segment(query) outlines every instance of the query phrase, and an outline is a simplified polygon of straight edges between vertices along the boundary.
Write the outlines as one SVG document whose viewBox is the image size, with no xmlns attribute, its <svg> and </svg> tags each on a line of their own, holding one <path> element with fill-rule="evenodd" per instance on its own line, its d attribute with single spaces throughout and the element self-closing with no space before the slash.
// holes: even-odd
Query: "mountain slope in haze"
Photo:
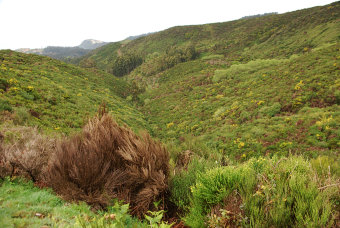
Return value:
<svg viewBox="0 0 340 228">
<path fill-rule="evenodd" d="M 34 126 L 36 125 L 50 131 L 60 131 L 66 133 L 77 130 L 82 126 L 83 121 L 87 116 L 91 116 L 95 113 L 102 102 L 106 103 L 108 108 L 116 118 L 132 127 L 139 128 L 146 128 L 142 115 L 129 104 L 125 101 L 126 96 L 130 95 L 133 88 L 126 82 L 119 80 L 108 74 L 98 71 L 87 71 L 81 68 L 58 61 L 47 57 L 4 50 L 0 52 L 0 105 L 1 119 L 20 124 Z"/>
<path fill-rule="evenodd" d="M 88 53 L 92 50 L 108 44 L 109 43 L 92 39 L 88 39 L 83 41 L 80 45 L 73 47 L 48 46 L 48 47 L 39 49 L 35 49 L 23 48 L 15 50 L 17 51 L 28 54 L 37 54 L 47 56 L 55 59 L 64 60 L 69 60 L 74 58 L 78 58 Z"/>
<path fill-rule="evenodd" d="M 98 48 L 107 44 L 109 43 L 106 42 L 92 39 L 89 39 L 85 40 L 79 45 L 77 47 L 85 49 L 89 49 L 92 50 Z"/>
<path fill-rule="evenodd" d="M 150 35 L 156 32 L 151 32 L 147 33 L 138 35 L 132 36 L 127 37 L 125 40 L 133 40 L 146 36 Z"/>
</svg>

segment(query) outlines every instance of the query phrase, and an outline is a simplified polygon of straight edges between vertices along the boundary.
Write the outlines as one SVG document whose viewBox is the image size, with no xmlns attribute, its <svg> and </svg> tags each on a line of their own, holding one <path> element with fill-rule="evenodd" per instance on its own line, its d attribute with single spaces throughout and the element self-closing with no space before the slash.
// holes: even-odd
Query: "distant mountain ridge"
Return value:
<svg viewBox="0 0 340 228">
<path fill-rule="evenodd" d="M 101 41 L 92 39 L 88 39 L 86 40 L 85 40 L 79 45 L 77 47 L 85 49 L 89 49 L 92 50 L 100 47 L 106 44 L 108 44 L 108 42 Z"/>
<path fill-rule="evenodd" d="M 156 33 L 154 32 L 148 32 L 150 33 L 146 33 L 134 36 L 130 36 L 125 39 L 126 40 L 133 40 L 138 39 L 138 38 L 147 36 Z"/>
<path fill-rule="evenodd" d="M 43 48 L 32 49 L 26 48 L 17 49 L 16 51 L 29 54 L 35 54 L 42 55 L 61 60 L 65 60 L 80 57 L 86 54 L 92 50 L 108 44 L 108 42 L 101 41 L 92 39 L 88 39 L 83 41 L 80 45 L 72 47 L 50 46 Z"/>
</svg>

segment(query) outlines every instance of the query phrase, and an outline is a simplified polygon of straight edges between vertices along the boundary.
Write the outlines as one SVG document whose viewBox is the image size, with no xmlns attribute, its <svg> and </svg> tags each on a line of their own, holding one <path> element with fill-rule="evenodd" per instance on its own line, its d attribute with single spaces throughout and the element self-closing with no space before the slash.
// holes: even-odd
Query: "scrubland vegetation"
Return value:
<svg viewBox="0 0 340 228">
<path fill-rule="evenodd" d="M 75 61 L 80 67 L 70 65 L 45 57 L 21 54 L 10 51 L 0 51 L 0 141 L 1 182 L 0 193 L 0 224 L 7 227 L 73 226 L 80 227 L 309 227 L 338 227 L 340 223 L 340 129 L 340 86 L 339 1 L 329 5 L 283 14 L 274 14 L 222 23 L 193 26 L 176 27 L 136 39 L 108 44 Z"/>
</svg>

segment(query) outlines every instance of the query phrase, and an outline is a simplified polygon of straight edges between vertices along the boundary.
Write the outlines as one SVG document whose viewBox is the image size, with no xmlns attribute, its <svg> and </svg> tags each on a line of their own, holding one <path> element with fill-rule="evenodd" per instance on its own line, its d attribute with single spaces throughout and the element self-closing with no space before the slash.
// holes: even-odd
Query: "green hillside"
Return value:
<svg viewBox="0 0 340 228">
<path fill-rule="evenodd" d="M 244 64 L 236 64 L 229 67 L 220 66 L 216 67 L 205 60 L 199 60 L 180 64 L 169 70 L 164 72 L 160 78 L 158 88 L 151 89 L 141 96 L 144 101 L 144 105 L 141 109 L 148 118 L 155 136 L 181 143 L 189 135 L 194 135 L 210 147 L 222 151 L 227 156 L 245 159 L 251 157 L 278 154 L 282 155 L 299 154 L 315 157 L 321 154 L 328 154 L 337 157 L 340 145 L 339 129 L 340 115 L 339 104 L 340 100 L 339 61 L 339 45 L 335 44 L 330 46 L 285 59 L 264 59 L 252 61 Z"/>
<path fill-rule="evenodd" d="M 106 103 L 110 112 L 119 122 L 127 125 L 134 130 L 146 129 L 152 137 L 161 141 L 170 153 L 170 160 L 161 148 L 148 143 L 149 137 L 139 140 L 130 132 L 123 136 L 123 130 L 116 131 L 110 126 L 89 124 L 82 134 L 63 143 L 65 155 L 70 151 L 80 157 L 83 163 L 70 169 L 61 155 L 59 160 L 68 170 L 76 170 L 75 179 L 84 172 L 85 191 L 81 186 L 76 186 L 89 202 L 99 200 L 106 194 L 91 187 L 92 183 L 107 181 L 109 186 L 120 178 L 128 184 L 140 184 L 135 188 L 150 199 L 158 195 L 157 185 L 170 187 L 162 199 L 154 204 L 155 212 L 147 212 L 141 223 L 127 214 L 129 206 L 115 203 L 105 211 L 90 212 L 84 203 L 78 207 L 53 198 L 52 194 L 43 193 L 44 197 L 53 199 L 57 206 L 55 210 L 42 200 L 40 205 L 46 205 L 46 220 L 27 222 L 37 211 L 31 208 L 37 203 L 29 201 L 29 211 L 24 213 L 21 206 L 26 203 L 11 186 L 27 190 L 26 195 L 42 194 L 37 188 L 13 177 L 6 177 L 0 181 L 0 210 L 6 225 L 15 222 L 24 226 L 59 225 L 64 224 L 85 227 L 117 226 L 156 227 L 170 227 L 173 221 L 176 227 L 250 227 L 338 227 L 340 223 L 340 155 L 340 1 L 328 5 L 282 14 L 273 14 L 221 23 L 192 26 L 179 26 L 132 40 L 107 44 L 74 61 L 79 67 L 45 57 L 22 54 L 10 51 L 0 51 L 0 95 L 1 131 L 7 130 L 3 136 L 7 150 L 12 151 L 8 144 L 16 141 L 6 126 L 20 125 L 37 126 L 47 132 L 78 132 L 87 118 L 93 116 L 102 102 Z M 88 162 L 100 153 L 100 147 L 109 148 L 106 140 L 113 141 L 118 153 L 123 155 L 124 159 L 96 165 L 96 169 L 85 169 L 96 163 Z M 131 161 L 124 170 L 113 173 L 114 181 L 104 178 L 100 168 L 123 164 L 122 160 Z M 162 183 L 166 172 L 160 173 L 152 170 L 151 164 L 156 164 L 164 170 L 168 170 L 169 183 Z M 138 157 L 135 151 L 128 151 L 139 148 L 147 152 L 157 151 L 149 157 Z M 120 194 L 130 196 L 130 191 L 118 184 L 114 188 Z M 124 142 L 121 146 L 110 138 L 116 135 Z M 67 207 L 70 213 L 60 214 L 59 207 Z M 127 172 L 133 179 L 124 176 L 120 173 L 131 169 L 137 172 Z M 151 172 L 160 179 L 147 179 Z M 131 197 L 143 202 L 133 191 Z M 156 156 L 158 150 L 162 150 L 163 157 Z M 12 134 L 16 134 L 21 128 L 14 128 Z M 84 150 L 89 158 L 79 155 Z M 72 215 L 78 212 L 82 214 L 76 218 Z M 164 213 L 166 221 L 162 224 L 161 220 Z M 93 172 L 98 172 L 100 176 L 91 176 Z M 101 122 L 100 117 L 91 123 Z M 155 163 L 147 163 L 148 158 Z"/>
<path fill-rule="evenodd" d="M 270 158 L 273 165 L 287 159 L 301 159 L 293 156 L 300 156 L 307 161 L 306 165 L 314 168 L 308 175 L 316 170 L 329 169 L 329 175 L 338 180 L 340 173 L 340 161 L 339 157 L 340 145 L 340 83 L 339 38 L 340 24 L 340 1 L 329 5 L 301 10 L 284 14 L 242 19 L 230 22 L 193 26 L 175 27 L 128 42 L 109 44 L 87 55 L 81 62 L 91 62 L 93 67 L 97 67 L 111 73 L 121 66 L 117 62 L 129 67 L 130 56 L 141 56 L 144 62 L 124 77 L 146 88 L 145 92 L 139 95 L 138 107 L 144 114 L 149 124 L 152 135 L 166 143 L 171 153 L 174 175 L 171 184 L 172 200 L 179 208 L 187 225 L 195 227 L 207 226 L 215 227 L 223 221 L 230 225 L 255 226 L 275 226 L 285 224 L 289 226 L 299 226 L 297 221 L 287 224 L 293 220 L 292 216 L 283 222 L 284 216 L 276 214 L 280 210 L 278 205 L 272 207 L 274 217 L 267 217 L 264 225 L 254 217 L 251 223 L 245 222 L 243 213 L 225 203 L 225 196 L 232 197 L 228 191 L 219 201 L 208 198 L 209 191 L 223 192 L 224 181 L 232 181 L 234 177 L 227 168 L 215 172 L 213 167 L 243 164 L 250 169 L 251 164 Z M 221 214 L 215 206 L 230 211 L 235 210 L 241 213 L 241 217 L 230 219 L 231 215 Z M 269 210 L 262 207 L 247 209 L 248 219 L 252 210 Z M 267 203 L 276 202 L 273 195 L 267 195 Z M 244 193 L 241 201 L 254 200 L 248 198 L 250 193 Z M 280 180 L 274 178 L 266 181 L 273 183 Z M 338 218 L 339 212 L 333 212 L 333 218 Z M 242 190 L 235 186 L 236 191 L 242 195 Z M 189 190 L 194 188 L 198 191 L 197 195 Z M 216 186 L 208 181 L 215 178 Z M 273 175 L 264 173 L 255 175 Z M 339 197 L 333 203 L 338 204 Z"/>
<path fill-rule="evenodd" d="M 124 56 L 128 59 L 136 53 L 145 60 L 126 77 L 131 80 L 146 88 L 146 92 L 140 96 L 140 109 L 147 118 L 155 137 L 186 147 L 185 139 L 194 137 L 207 147 L 220 152 L 225 156 L 244 161 L 252 156 L 302 154 L 310 158 L 323 154 L 337 158 L 339 146 L 339 59 L 340 3 L 336 2 L 330 5 L 301 10 L 284 14 L 276 14 L 221 23 L 193 26 L 176 27 L 131 41 L 113 43 L 96 50 L 80 61 L 91 62 L 96 66 L 111 73 L 119 57 L 125 65 L 129 66 L 129 61 L 124 61 Z"/>
<path fill-rule="evenodd" d="M 117 58 L 118 52 L 122 54 L 135 53 L 142 55 L 144 58 L 144 63 L 140 68 L 136 70 L 140 75 L 151 75 L 162 70 L 162 64 L 169 62 L 163 59 L 174 57 L 174 54 L 170 50 L 175 48 L 178 51 L 189 46 L 194 46 L 198 52 L 207 59 L 219 59 L 221 56 L 225 61 L 222 62 L 229 65 L 233 63 L 244 62 L 261 58 L 286 58 L 293 54 L 302 52 L 326 43 L 332 43 L 338 41 L 338 32 L 340 28 L 338 23 L 339 15 L 339 1 L 330 5 L 301 10 L 284 14 L 277 14 L 254 18 L 244 19 L 229 22 L 192 26 L 183 26 L 175 27 L 131 41 L 118 42 L 106 45 L 88 54 L 82 61 L 84 62 L 88 61 L 103 70 L 111 71 L 114 59 Z"/>
<path fill-rule="evenodd" d="M 0 52 L 0 108 L 2 121 L 8 120 L 21 125 L 40 126 L 44 129 L 50 131 L 57 131 L 66 133 L 80 129 L 85 119 L 92 116 L 97 110 L 100 104 L 104 102 L 117 120 L 121 121 L 136 129 L 147 128 L 142 114 L 134 109 L 125 99 L 129 95 L 133 93 L 134 88 L 125 82 L 100 71 L 87 71 L 81 68 L 74 66 L 46 57 L 19 53 L 5 50 Z"/>
</svg>

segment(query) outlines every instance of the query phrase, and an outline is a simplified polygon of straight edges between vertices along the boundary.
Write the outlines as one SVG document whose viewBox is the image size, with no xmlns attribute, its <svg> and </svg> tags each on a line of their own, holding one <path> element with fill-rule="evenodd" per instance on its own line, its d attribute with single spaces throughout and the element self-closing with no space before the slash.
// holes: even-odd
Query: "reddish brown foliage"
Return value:
<svg viewBox="0 0 340 228">
<path fill-rule="evenodd" d="M 47 179 L 50 186 L 58 193 L 68 200 L 84 201 L 96 208 L 103 208 L 107 206 L 112 198 L 117 198 L 129 203 L 132 209 L 132 214 L 140 216 L 150 209 L 153 201 L 163 196 L 167 188 L 169 167 L 168 166 L 169 158 L 168 154 L 161 144 L 152 140 L 150 136 L 145 133 L 140 138 L 129 129 L 121 127 L 107 114 L 103 114 L 102 117 L 96 117 L 89 121 L 81 133 L 71 138 L 60 143 L 57 147 L 55 155 L 49 164 L 47 175 Z"/>
<path fill-rule="evenodd" d="M 216 215 L 222 219 L 219 222 L 219 227 L 240 227 L 240 222 L 244 216 L 244 212 L 241 208 L 242 202 L 242 200 L 239 194 L 235 191 L 225 199 L 224 200 L 223 206 L 219 205 L 214 206 L 211 211 L 211 216 Z M 225 211 L 226 215 L 222 217 L 221 209 Z"/>
<path fill-rule="evenodd" d="M 191 160 L 191 158 L 193 154 L 193 152 L 189 150 L 187 150 L 179 154 L 178 159 L 177 157 L 177 162 L 176 166 L 181 169 L 187 169 L 188 165 Z"/>
<path fill-rule="evenodd" d="M 34 181 L 41 180 L 43 175 L 44 169 L 47 165 L 49 157 L 53 152 L 55 148 L 55 140 L 44 136 L 40 134 L 36 128 L 26 127 L 14 127 L 6 130 L 10 132 L 13 137 L 9 137 L 9 143 L 0 145 L 0 176 L 3 177 L 8 175 L 11 176 L 15 175 L 25 177 Z"/>
</svg>

